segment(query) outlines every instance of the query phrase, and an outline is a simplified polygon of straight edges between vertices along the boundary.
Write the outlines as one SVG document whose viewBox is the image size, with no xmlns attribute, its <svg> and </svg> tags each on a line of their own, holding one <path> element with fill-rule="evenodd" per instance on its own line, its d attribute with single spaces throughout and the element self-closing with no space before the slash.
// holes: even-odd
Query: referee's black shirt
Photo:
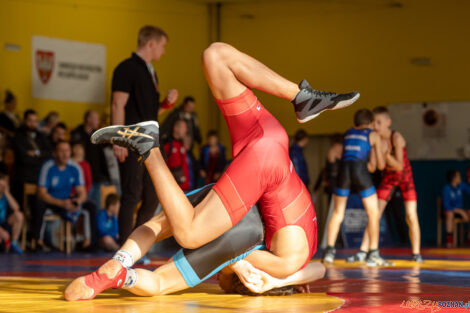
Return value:
<svg viewBox="0 0 470 313">
<path fill-rule="evenodd" d="M 158 111 L 160 107 L 160 94 L 158 90 L 158 79 L 155 73 L 155 78 L 156 86 L 153 81 L 149 70 L 145 61 L 135 53 L 132 53 L 132 56 L 119 64 L 114 70 L 112 82 L 112 91 L 119 91 L 129 93 L 129 98 L 125 107 L 125 124 L 127 125 L 149 120 L 157 120 L 158 115 Z"/>
</svg>

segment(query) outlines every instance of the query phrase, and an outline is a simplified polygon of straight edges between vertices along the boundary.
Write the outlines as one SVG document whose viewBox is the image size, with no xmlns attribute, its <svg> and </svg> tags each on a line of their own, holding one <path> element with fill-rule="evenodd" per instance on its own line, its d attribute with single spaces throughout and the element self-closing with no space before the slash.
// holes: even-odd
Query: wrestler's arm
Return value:
<svg viewBox="0 0 470 313">
<path fill-rule="evenodd" d="M 377 164 L 377 169 L 382 170 L 385 168 L 385 161 L 384 156 L 382 150 L 382 144 L 381 139 L 379 134 L 374 131 L 372 131 L 369 136 L 370 142 L 373 148 L 373 152 L 372 150 L 370 154 L 375 153 Z"/>
<path fill-rule="evenodd" d="M 302 269 L 283 279 L 276 278 L 254 267 L 247 260 L 242 260 L 233 264 L 231 267 L 235 272 L 245 286 L 255 293 L 261 293 L 276 288 L 292 285 L 301 285 L 309 283 L 324 277 L 325 273 L 325 268 L 321 262 L 313 262 L 309 263 Z"/>
<path fill-rule="evenodd" d="M 405 147 L 406 143 L 402 135 L 398 133 L 394 133 L 394 138 L 392 138 L 393 145 L 395 149 L 395 157 L 388 153 L 386 156 L 387 165 L 388 163 L 394 170 L 398 171 L 402 171 L 403 169 L 403 160 L 404 156 L 403 149 Z"/>
</svg>

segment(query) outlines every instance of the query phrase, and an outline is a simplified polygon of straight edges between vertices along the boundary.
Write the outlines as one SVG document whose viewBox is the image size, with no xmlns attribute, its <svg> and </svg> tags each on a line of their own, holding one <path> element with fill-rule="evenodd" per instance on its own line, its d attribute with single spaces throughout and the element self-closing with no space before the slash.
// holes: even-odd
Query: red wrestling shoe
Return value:
<svg viewBox="0 0 470 313">
<path fill-rule="evenodd" d="M 90 300 L 103 291 L 110 288 L 121 288 L 125 281 L 127 270 L 122 264 L 115 260 L 110 260 L 103 265 L 96 271 L 88 275 L 77 278 L 68 285 L 64 293 L 65 299 L 69 301 L 86 300 Z"/>
</svg>

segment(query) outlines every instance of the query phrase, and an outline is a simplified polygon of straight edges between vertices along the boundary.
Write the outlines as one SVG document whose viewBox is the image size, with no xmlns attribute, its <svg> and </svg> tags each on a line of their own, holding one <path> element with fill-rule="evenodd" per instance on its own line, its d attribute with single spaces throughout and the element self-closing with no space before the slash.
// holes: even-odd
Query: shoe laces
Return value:
<svg viewBox="0 0 470 313">
<path fill-rule="evenodd" d="M 332 96 L 336 94 L 337 93 L 325 91 L 314 90 L 310 88 L 312 93 L 317 96 L 324 97 Z"/>
</svg>

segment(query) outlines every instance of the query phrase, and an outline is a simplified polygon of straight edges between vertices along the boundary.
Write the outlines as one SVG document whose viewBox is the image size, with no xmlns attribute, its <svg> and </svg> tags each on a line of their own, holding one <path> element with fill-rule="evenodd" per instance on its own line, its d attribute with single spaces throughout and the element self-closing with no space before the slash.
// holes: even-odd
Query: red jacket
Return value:
<svg viewBox="0 0 470 313">
<path fill-rule="evenodd" d="M 164 150 L 167 157 L 167 164 L 170 170 L 174 176 L 179 185 L 183 191 L 188 191 L 190 187 L 189 165 L 188 167 L 186 150 L 183 145 L 182 141 L 176 140 L 172 140 L 164 145 Z"/>
</svg>

